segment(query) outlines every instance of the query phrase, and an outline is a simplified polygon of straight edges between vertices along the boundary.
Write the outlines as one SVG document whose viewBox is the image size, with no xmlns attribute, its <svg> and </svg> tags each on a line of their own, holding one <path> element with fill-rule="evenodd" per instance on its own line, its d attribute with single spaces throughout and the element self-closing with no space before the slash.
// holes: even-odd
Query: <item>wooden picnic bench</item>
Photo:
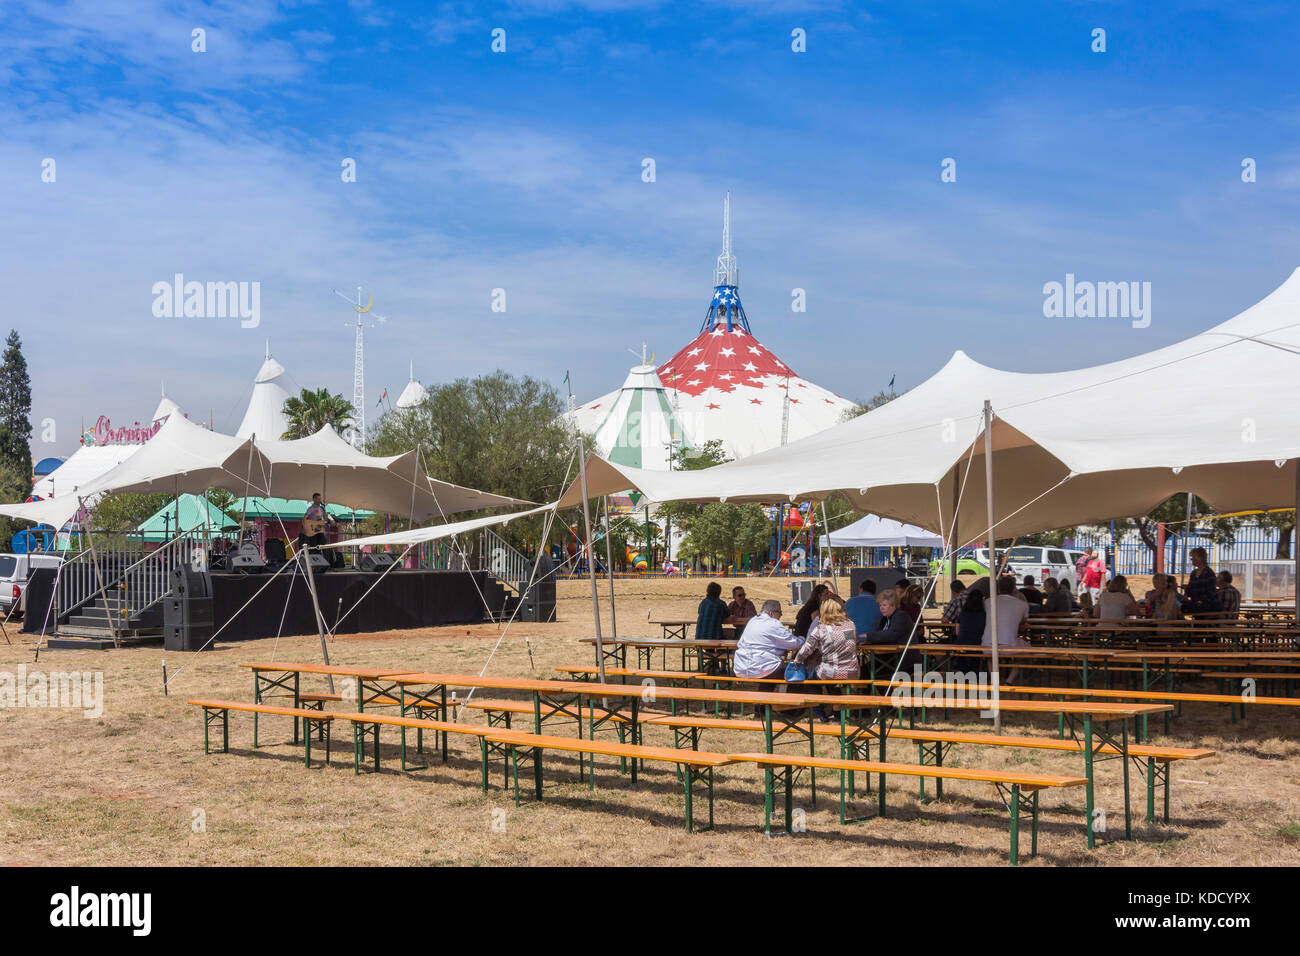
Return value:
<svg viewBox="0 0 1300 956">
<path fill-rule="evenodd" d="M 502 745 L 509 750 L 513 773 L 516 805 L 520 804 L 519 779 L 520 750 L 525 751 L 524 760 L 532 760 L 536 799 L 540 801 L 543 795 L 543 753 L 548 750 L 576 753 L 591 757 L 590 787 L 594 790 L 596 755 L 615 756 L 634 765 L 640 761 L 670 762 L 680 768 L 685 797 L 685 824 L 688 832 L 694 832 L 693 798 L 696 789 L 702 785 L 707 796 L 709 811 L 708 830 L 714 826 L 714 768 L 736 762 L 731 755 L 588 739 L 531 734 L 515 731 L 499 731 L 487 736 L 488 741 Z"/>
<path fill-rule="evenodd" d="M 914 765 L 797 755 L 783 753 L 745 753 L 733 755 L 736 761 L 750 762 L 764 767 L 764 831 L 770 834 L 775 788 L 779 779 L 784 787 L 785 830 L 793 833 L 792 778 L 797 770 L 816 768 L 841 771 L 840 816 L 842 824 L 871 818 L 863 817 L 852 820 L 848 817 L 846 787 L 843 775 L 863 770 L 880 774 L 882 780 L 889 774 L 920 776 L 938 775 L 945 779 L 992 782 L 1010 813 L 1010 865 L 1017 865 L 1019 858 L 1019 816 L 1023 809 L 1031 813 L 1031 856 L 1036 855 L 1039 806 L 1038 794 L 1041 789 L 1083 786 L 1088 782 L 1082 777 L 1010 771 L 990 771 L 965 768 L 937 768 Z M 879 816 L 886 815 L 882 787 Z"/>
<path fill-rule="evenodd" d="M 253 713 L 254 717 L 254 750 L 258 747 L 257 716 L 262 715 L 288 716 L 294 718 L 294 742 L 297 743 L 297 729 L 301 720 L 304 739 L 304 758 L 306 766 L 311 767 L 311 739 L 310 728 L 313 723 L 323 728 L 323 738 L 325 742 L 326 762 L 329 763 L 329 728 L 336 715 L 332 713 L 278 705 L 211 699 L 194 699 L 187 702 L 204 710 L 204 742 L 205 754 L 210 753 L 209 731 L 214 722 L 220 721 L 222 728 L 222 753 L 229 753 L 229 711 Z"/>
</svg>

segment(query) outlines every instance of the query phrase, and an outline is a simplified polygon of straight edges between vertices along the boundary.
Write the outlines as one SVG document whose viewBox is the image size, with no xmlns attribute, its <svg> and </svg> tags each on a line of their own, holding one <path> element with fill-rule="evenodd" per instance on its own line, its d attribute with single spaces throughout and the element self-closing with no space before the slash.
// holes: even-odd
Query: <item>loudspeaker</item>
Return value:
<svg viewBox="0 0 1300 956">
<path fill-rule="evenodd" d="M 178 564 L 172 567 L 170 594 L 175 597 L 187 599 L 197 597 L 211 598 L 212 594 L 210 577 L 206 571 L 195 572 L 189 564 Z"/>
<path fill-rule="evenodd" d="M 212 648 L 211 640 L 214 632 L 213 624 L 207 624 L 179 625 L 164 626 L 164 649 L 170 651 L 196 651 Z"/>
<path fill-rule="evenodd" d="M 164 626 L 174 626 L 205 625 L 210 628 L 214 622 L 212 598 L 201 598 L 183 599 L 170 597 L 163 600 L 163 618 Z"/>
<path fill-rule="evenodd" d="M 253 572 L 262 572 L 265 568 L 266 564 L 255 543 L 248 541 L 241 544 L 237 552 L 226 556 L 226 565 L 231 571 Z"/>
<path fill-rule="evenodd" d="M 903 570 L 893 567 L 869 567 L 865 568 L 854 568 L 850 570 L 851 596 L 857 594 L 862 581 L 868 579 L 873 580 L 877 586 L 877 594 L 886 589 L 892 589 L 898 580 L 907 576 Z"/>
<path fill-rule="evenodd" d="M 814 585 L 812 580 L 791 581 L 791 604 L 802 606 L 810 599 Z"/>
<path fill-rule="evenodd" d="M 365 572 L 380 572 L 396 564 L 396 557 L 388 552 L 373 552 L 360 555 L 359 570 Z"/>
<path fill-rule="evenodd" d="M 554 579 L 548 579 L 537 583 L 531 588 L 527 590 L 521 599 L 520 616 L 521 621 L 546 623 L 553 622 L 556 618 L 556 591 Z"/>
<path fill-rule="evenodd" d="M 306 553 L 313 572 L 320 572 L 328 570 L 330 566 L 329 560 L 325 556 L 315 549 L 308 549 Z M 294 558 L 297 559 L 297 553 Z"/>
</svg>

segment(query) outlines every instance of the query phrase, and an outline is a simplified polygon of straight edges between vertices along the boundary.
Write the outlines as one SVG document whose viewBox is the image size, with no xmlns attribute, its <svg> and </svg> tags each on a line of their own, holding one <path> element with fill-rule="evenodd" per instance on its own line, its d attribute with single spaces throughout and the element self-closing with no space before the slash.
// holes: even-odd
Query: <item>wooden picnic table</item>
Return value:
<svg viewBox="0 0 1300 956">
<path fill-rule="evenodd" d="M 696 659 L 694 668 L 703 671 L 719 669 L 729 673 L 731 657 L 738 645 L 738 640 L 703 640 L 639 638 L 617 639 L 602 639 L 605 661 L 615 661 L 616 666 L 626 667 L 626 652 L 628 647 L 635 648 L 638 656 L 637 667 L 648 669 L 651 665 L 653 653 L 656 649 L 662 651 L 661 664 L 666 669 L 667 652 L 672 648 L 681 651 L 681 670 L 693 669 L 687 662 L 687 653 L 694 650 Z M 579 642 L 592 645 L 596 644 L 595 638 L 582 638 Z"/>
<path fill-rule="evenodd" d="M 357 710 L 363 710 L 366 703 L 391 699 L 396 686 L 384 681 L 385 677 L 403 670 L 396 668 L 375 668 L 347 665 L 306 664 L 287 662 L 241 662 L 239 666 L 250 669 L 254 677 L 254 701 L 260 703 L 268 696 L 292 696 L 295 709 L 300 708 L 302 701 L 300 678 L 302 674 L 323 675 L 330 679 L 331 694 L 333 691 L 333 676 L 355 680 Z M 296 744 L 298 728 L 295 723 L 294 740 Z M 274 693 L 275 689 L 286 691 L 283 695 Z M 257 713 L 254 717 L 256 735 Z M 351 699 L 346 693 L 341 699 Z"/>
</svg>

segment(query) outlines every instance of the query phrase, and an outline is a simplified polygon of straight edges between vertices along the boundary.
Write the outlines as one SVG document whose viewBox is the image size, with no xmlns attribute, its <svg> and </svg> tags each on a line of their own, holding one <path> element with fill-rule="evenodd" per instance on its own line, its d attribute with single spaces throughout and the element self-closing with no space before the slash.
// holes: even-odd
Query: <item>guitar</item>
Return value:
<svg viewBox="0 0 1300 956">
<path fill-rule="evenodd" d="M 324 533 L 326 529 L 326 520 L 319 518 L 305 516 L 301 523 L 301 530 L 303 534 L 309 537 Z"/>
</svg>

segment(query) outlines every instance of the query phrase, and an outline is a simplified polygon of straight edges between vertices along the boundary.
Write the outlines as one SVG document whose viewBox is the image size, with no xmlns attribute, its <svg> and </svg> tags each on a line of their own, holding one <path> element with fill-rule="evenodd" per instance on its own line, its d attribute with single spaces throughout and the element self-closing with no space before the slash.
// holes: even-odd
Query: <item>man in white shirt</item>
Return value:
<svg viewBox="0 0 1300 956">
<path fill-rule="evenodd" d="M 784 673 L 783 655 L 786 651 L 800 648 L 804 639 L 795 636 L 780 622 L 781 604 L 776 600 L 765 600 L 758 616 L 749 620 L 742 633 L 733 660 L 733 672 L 735 676 L 745 678 L 783 677 Z"/>
<path fill-rule="evenodd" d="M 1028 604 L 1016 591 L 1014 578 L 1003 576 L 998 583 L 997 611 L 998 623 L 998 642 L 1000 646 L 1028 646 L 1028 642 L 1019 636 L 1021 628 L 1029 615 Z M 992 646 L 992 615 L 988 613 L 982 643 L 986 646 Z"/>
</svg>

